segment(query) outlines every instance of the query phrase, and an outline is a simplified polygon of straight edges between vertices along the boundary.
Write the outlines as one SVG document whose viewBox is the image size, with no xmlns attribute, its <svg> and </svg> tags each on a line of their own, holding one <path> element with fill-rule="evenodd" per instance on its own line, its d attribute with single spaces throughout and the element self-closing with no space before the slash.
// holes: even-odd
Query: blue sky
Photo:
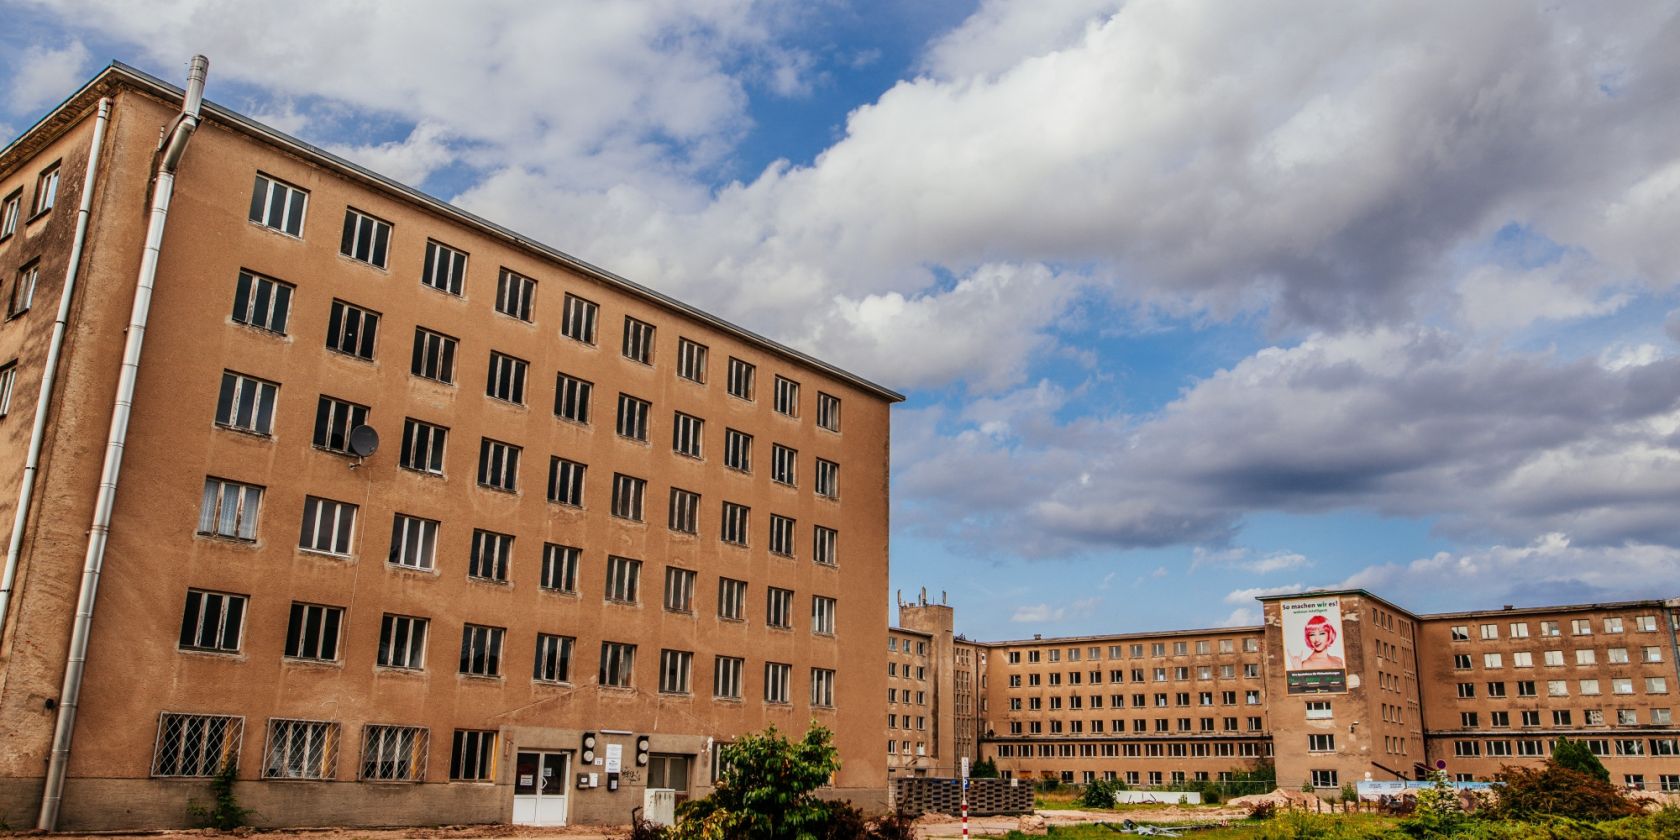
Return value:
<svg viewBox="0 0 1680 840">
<path fill-rule="evenodd" d="M 1517 2 L 1418 8 L 1411 4 L 1061 0 L 1034 2 L 519 2 L 290 6 L 186 0 L 145 7 L 90 0 L 0 0 L 0 134 L 14 137 L 112 58 L 175 81 L 194 51 L 211 56 L 210 98 L 597 263 L 908 393 L 894 420 L 892 587 L 949 592 L 963 632 L 986 639 L 1254 622 L 1256 594 L 1313 586 L 1366 585 L 1420 612 L 1522 602 L 1680 596 L 1680 419 L 1680 126 L 1677 4 L 1544 8 Z"/>
</svg>

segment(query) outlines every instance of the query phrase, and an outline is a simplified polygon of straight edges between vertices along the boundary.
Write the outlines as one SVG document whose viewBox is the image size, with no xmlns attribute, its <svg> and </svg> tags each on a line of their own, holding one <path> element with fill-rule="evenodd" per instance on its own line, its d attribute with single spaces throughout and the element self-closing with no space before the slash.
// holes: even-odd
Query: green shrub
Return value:
<svg viewBox="0 0 1680 840">
<path fill-rule="evenodd" d="M 1552 757 L 1539 768 L 1506 766 L 1497 777 L 1502 783 L 1496 803 L 1491 810 L 1499 818 L 1521 820 L 1551 816 L 1593 821 L 1601 821 L 1640 814 L 1641 808 L 1616 786 L 1593 775 L 1565 766 L 1562 761 Z"/>
<path fill-rule="evenodd" d="M 1105 808 L 1110 809 L 1115 806 L 1115 792 L 1126 789 L 1125 784 L 1118 780 L 1095 780 L 1086 784 L 1079 803 L 1086 808 Z"/>
<path fill-rule="evenodd" d="M 971 768 L 970 777 L 975 779 L 984 778 L 999 778 L 1000 774 L 994 760 L 989 758 L 983 758 L 973 763 Z"/>
<path fill-rule="evenodd" d="M 237 767 L 231 761 L 225 762 L 220 773 L 213 777 L 209 786 L 213 801 L 208 806 L 192 804 L 187 807 L 189 815 L 209 828 L 225 831 L 245 826 L 254 810 L 240 806 L 234 792 L 234 787 L 237 780 Z"/>
<path fill-rule="evenodd" d="M 830 731 L 813 721 L 802 740 L 795 743 L 781 736 L 773 726 L 761 734 L 749 734 L 722 748 L 721 758 L 725 768 L 711 796 L 681 804 L 669 836 L 675 840 L 827 840 L 832 824 L 848 820 L 848 804 L 823 802 L 813 792 L 828 782 L 840 765 Z"/>
<path fill-rule="evenodd" d="M 1610 774 L 1584 741 L 1560 737 L 1554 746 L 1551 759 L 1561 766 L 1593 777 L 1605 783 L 1610 782 Z"/>
</svg>

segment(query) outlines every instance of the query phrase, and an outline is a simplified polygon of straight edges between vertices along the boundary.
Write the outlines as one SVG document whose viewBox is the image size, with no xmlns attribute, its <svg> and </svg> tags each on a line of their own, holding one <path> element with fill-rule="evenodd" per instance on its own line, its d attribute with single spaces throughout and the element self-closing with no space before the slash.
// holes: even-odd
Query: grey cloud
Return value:
<svg viewBox="0 0 1680 840">
<path fill-rule="evenodd" d="M 1676 342 L 1680 344 L 1680 309 L 1670 312 L 1664 323 L 1664 330 L 1669 337 Z"/>
</svg>

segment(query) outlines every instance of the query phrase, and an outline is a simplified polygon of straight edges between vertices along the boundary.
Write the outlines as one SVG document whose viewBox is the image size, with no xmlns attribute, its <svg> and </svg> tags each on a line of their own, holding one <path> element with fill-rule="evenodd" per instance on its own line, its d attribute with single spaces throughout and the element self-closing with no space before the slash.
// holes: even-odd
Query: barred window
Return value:
<svg viewBox="0 0 1680 840">
<path fill-rule="evenodd" d="M 279 384 L 224 370 L 219 394 L 215 422 L 219 426 L 266 436 L 271 435 Z"/>
<path fill-rule="evenodd" d="M 350 453 L 349 439 L 351 430 L 366 423 L 369 408 L 325 395 L 319 397 L 312 442 L 315 447 L 343 454 Z"/>
<path fill-rule="evenodd" d="M 835 671 L 830 669 L 815 668 L 811 669 L 811 706 L 831 709 L 834 705 L 834 695 Z"/>
<path fill-rule="evenodd" d="M 666 569 L 665 581 L 664 608 L 669 611 L 683 613 L 692 613 L 693 592 L 697 574 L 693 571 L 672 566 Z"/>
<path fill-rule="evenodd" d="M 490 355 L 486 394 L 491 397 L 519 405 L 524 405 L 525 386 L 528 363 L 523 360 L 497 352 L 492 351 Z"/>
<path fill-rule="evenodd" d="M 738 657 L 718 656 L 714 658 L 714 675 L 713 694 L 714 698 L 739 700 L 742 696 L 742 675 L 744 668 L 744 660 Z"/>
<path fill-rule="evenodd" d="M 650 409 L 650 403 L 635 397 L 620 393 L 618 402 L 617 425 L 616 429 L 619 436 L 646 442 L 648 434 L 648 416 Z"/>
<path fill-rule="evenodd" d="M 626 315 L 622 352 L 625 358 L 644 364 L 650 364 L 655 334 L 655 326 Z"/>
<path fill-rule="evenodd" d="M 702 458 L 702 453 L 704 420 L 681 412 L 676 412 L 674 416 L 673 448 L 675 452 L 696 458 Z"/>
<path fill-rule="evenodd" d="M 377 660 L 378 666 L 414 670 L 423 670 L 425 645 L 429 624 L 426 618 L 392 614 L 383 614 Z"/>
<path fill-rule="evenodd" d="M 812 600 L 812 629 L 814 633 L 822 635 L 834 635 L 836 619 L 837 603 L 834 598 L 819 596 L 814 596 Z"/>
<path fill-rule="evenodd" d="M 548 485 L 548 500 L 554 503 L 577 507 L 582 507 L 584 483 L 587 469 L 586 465 L 557 457 L 552 457 Z"/>
<path fill-rule="evenodd" d="M 836 432 L 840 431 L 840 414 L 841 402 L 838 397 L 819 391 L 817 403 L 817 425 L 822 428 Z"/>
<path fill-rule="evenodd" d="M 211 477 L 206 479 L 197 533 L 249 541 L 254 541 L 263 488 Z"/>
<path fill-rule="evenodd" d="M 783 663 L 767 662 L 765 668 L 765 702 L 782 704 L 790 702 L 789 680 L 790 680 L 791 665 Z"/>
<path fill-rule="evenodd" d="M 457 339 L 417 326 L 415 334 L 411 363 L 411 374 L 447 384 L 453 383 L 456 351 L 458 344 Z"/>
<path fill-rule="evenodd" d="M 531 321 L 536 283 L 533 279 L 523 276 L 503 267 L 499 271 L 496 307 L 497 311 L 527 322 Z"/>
<path fill-rule="evenodd" d="M 754 390 L 756 370 L 756 366 L 731 356 L 728 363 L 727 390 L 730 395 L 750 401 L 754 399 Z"/>
<path fill-rule="evenodd" d="M 791 486 L 796 485 L 797 450 L 778 444 L 773 444 L 772 451 L 772 464 L 771 479 L 776 482 Z"/>
<path fill-rule="evenodd" d="M 593 383 L 561 373 L 557 374 L 555 410 L 556 417 L 587 425 L 589 421 L 589 406 Z"/>
<path fill-rule="evenodd" d="M 511 492 L 516 491 L 518 464 L 521 451 L 520 447 L 487 438 L 482 438 L 478 472 L 478 483 L 482 486 Z"/>
<path fill-rule="evenodd" d="M 748 530 L 750 510 L 747 506 L 725 501 L 722 505 L 722 525 L 721 538 L 724 542 L 744 546 L 748 545 Z"/>
<path fill-rule="evenodd" d="M 609 556 L 608 560 L 605 590 L 605 598 L 609 601 L 628 603 L 638 602 L 639 578 L 642 561 L 618 556 Z"/>
<path fill-rule="evenodd" d="M 327 349 L 368 360 L 373 360 L 378 326 L 380 318 L 379 313 L 336 299 L 331 304 L 326 340 Z"/>
<path fill-rule="evenodd" d="M 305 499 L 299 544 L 300 549 L 339 555 L 348 555 L 351 551 L 357 507 L 353 504 L 308 495 Z"/>
<path fill-rule="evenodd" d="M 770 586 L 767 590 L 767 601 L 766 626 L 783 629 L 791 629 L 793 591 Z"/>
<path fill-rule="evenodd" d="M 237 653 L 240 649 L 243 619 L 248 598 L 243 595 L 188 589 L 180 632 L 179 645 L 182 650 L 192 650 Z"/>
<path fill-rule="evenodd" d="M 776 375 L 774 382 L 775 389 L 774 400 L 774 407 L 775 411 L 789 417 L 798 417 L 799 382 Z"/>
<path fill-rule="evenodd" d="M 823 526 L 813 526 L 813 560 L 820 564 L 833 566 L 837 564 L 837 530 Z"/>
<path fill-rule="evenodd" d="M 295 237 L 301 237 L 309 193 L 259 172 L 256 176 L 249 212 L 249 220 Z"/>
<path fill-rule="evenodd" d="M 360 778 L 369 781 L 423 781 L 428 754 L 429 732 L 425 727 L 386 725 L 366 725 L 363 730 L 362 760 Z"/>
<path fill-rule="evenodd" d="M 452 747 L 450 777 L 451 781 L 494 781 L 495 749 L 497 734 L 493 731 L 467 730 L 455 730 Z"/>
<path fill-rule="evenodd" d="M 405 417 L 399 464 L 403 468 L 442 476 L 444 469 L 444 457 L 448 428 Z"/>
<path fill-rule="evenodd" d="M 725 451 L 724 460 L 727 467 L 747 472 L 751 472 L 751 453 L 753 439 L 752 435 L 732 429 L 726 429 L 725 440 Z"/>
<path fill-rule="evenodd" d="M 462 295 L 467 259 L 467 254 L 434 240 L 427 240 L 426 245 L 421 281 L 423 285 L 457 296 Z"/>
<path fill-rule="evenodd" d="M 341 254 L 382 269 L 386 267 L 391 228 L 389 223 L 349 207 L 346 211 L 341 240 Z"/>
<path fill-rule="evenodd" d="M 681 533 L 694 534 L 698 533 L 698 514 L 700 494 L 672 487 L 670 495 L 669 526 L 670 530 Z"/>
<path fill-rule="evenodd" d="M 244 720 L 239 716 L 161 713 L 151 772 L 153 777 L 211 777 L 219 775 L 225 768 L 238 766 Z"/>
<path fill-rule="evenodd" d="M 469 568 L 469 576 L 480 579 L 501 582 L 508 581 L 508 571 L 514 539 L 512 535 L 488 531 L 481 529 L 474 529 Z"/>
<path fill-rule="evenodd" d="M 568 293 L 564 297 L 562 335 L 590 345 L 596 344 L 596 327 L 598 307 L 595 303 Z"/>
<path fill-rule="evenodd" d="M 613 516 L 634 521 L 643 521 L 646 480 L 621 474 L 614 474 L 612 511 Z"/>
<path fill-rule="evenodd" d="M 772 514 L 770 518 L 770 532 L 769 549 L 771 553 L 790 557 L 794 555 L 795 520 L 783 516 Z"/>
<path fill-rule="evenodd" d="M 818 458 L 816 462 L 816 473 L 815 490 L 818 495 L 828 498 L 838 498 L 838 473 L 839 467 L 838 463 Z"/>
<path fill-rule="evenodd" d="M 747 582 L 726 578 L 720 578 L 719 585 L 718 614 L 720 618 L 727 620 L 744 620 L 744 607 L 747 588 Z"/>
<path fill-rule="evenodd" d="M 538 633 L 533 675 L 534 680 L 542 682 L 570 682 L 570 668 L 575 639 L 571 637 Z"/>
<path fill-rule="evenodd" d="M 398 513 L 394 518 L 388 562 L 395 565 L 428 570 L 434 568 L 439 522 Z"/>
<path fill-rule="evenodd" d="M 291 284 L 242 270 L 238 275 L 231 317 L 234 322 L 282 335 L 286 333 L 292 296 L 295 289 Z"/>
<path fill-rule="evenodd" d="M 599 677 L 599 684 L 603 686 L 633 687 L 633 672 L 636 646 L 632 644 L 604 641 L 601 650 Z"/>
<path fill-rule="evenodd" d="M 691 673 L 693 652 L 670 650 L 661 650 L 660 682 L 659 689 L 660 693 L 677 694 L 690 694 Z"/>
<path fill-rule="evenodd" d="M 336 661 L 340 633 L 344 612 L 343 608 L 316 604 L 293 602 L 291 606 L 283 655 L 289 658 L 322 661 Z"/>
<path fill-rule="evenodd" d="M 504 628 L 466 624 L 463 628 L 459 672 L 468 675 L 495 677 L 500 676 L 500 664 L 505 633 Z"/>
<path fill-rule="evenodd" d="M 677 372 L 680 377 L 698 383 L 705 384 L 706 378 L 708 348 L 686 338 L 679 338 L 678 351 Z"/>
<path fill-rule="evenodd" d="M 336 722 L 281 719 L 269 719 L 263 770 L 263 777 L 273 779 L 308 779 L 329 780 L 335 778 L 339 747 L 339 726 Z"/>
<path fill-rule="evenodd" d="M 567 593 L 576 593 L 577 571 L 581 552 L 579 548 L 548 543 L 544 547 L 540 586 L 546 589 Z"/>
</svg>

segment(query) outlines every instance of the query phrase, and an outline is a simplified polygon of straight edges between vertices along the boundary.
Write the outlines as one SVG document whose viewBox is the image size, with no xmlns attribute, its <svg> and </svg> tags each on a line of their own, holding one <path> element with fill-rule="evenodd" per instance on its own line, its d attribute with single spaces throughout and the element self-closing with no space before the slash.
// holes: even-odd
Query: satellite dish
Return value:
<svg viewBox="0 0 1680 840">
<path fill-rule="evenodd" d="M 367 425 L 360 425 L 350 430 L 349 438 L 349 447 L 351 452 L 357 456 L 364 458 L 373 454 L 377 451 L 379 443 L 379 436 L 376 430 Z"/>
</svg>

